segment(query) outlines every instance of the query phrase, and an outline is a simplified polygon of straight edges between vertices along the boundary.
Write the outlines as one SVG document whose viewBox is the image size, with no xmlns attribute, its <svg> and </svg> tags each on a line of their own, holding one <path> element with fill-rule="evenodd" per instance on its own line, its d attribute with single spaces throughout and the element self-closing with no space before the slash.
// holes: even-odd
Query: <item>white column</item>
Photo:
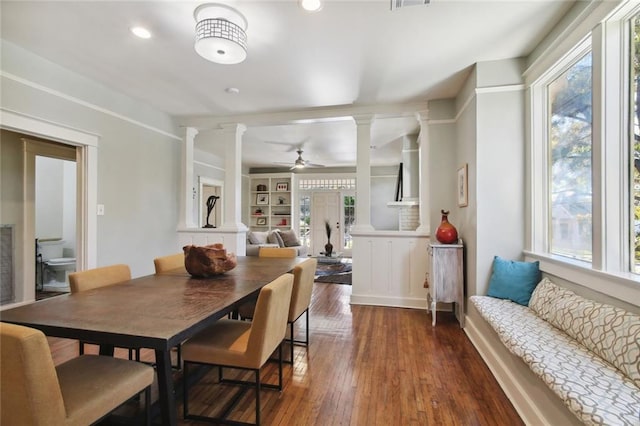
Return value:
<svg viewBox="0 0 640 426">
<path fill-rule="evenodd" d="M 371 224 L 371 180 L 370 157 L 372 115 L 360 115 L 353 117 L 355 121 L 357 129 L 357 151 L 356 174 L 356 220 L 355 224 L 352 228 L 352 232 L 365 232 L 375 230 Z"/>
<path fill-rule="evenodd" d="M 181 196 L 180 223 L 180 227 L 187 228 L 194 228 L 198 226 L 194 220 L 193 203 L 193 198 L 195 193 L 195 189 L 193 181 L 194 159 L 194 140 L 199 131 L 192 127 L 186 127 L 183 140 L 182 149 L 182 175 Z"/>
<path fill-rule="evenodd" d="M 429 168 L 430 151 L 428 130 L 428 111 L 422 111 L 415 114 L 420 124 L 420 131 L 418 139 L 419 149 L 419 220 L 420 224 L 416 230 L 418 232 L 430 234 L 430 217 Z"/>
<path fill-rule="evenodd" d="M 223 231 L 244 231 L 248 228 L 241 221 L 242 178 L 241 161 L 242 141 L 242 137 L 246 129 L 245 125 L 238 123 L 221 125 L 222 131 L 222 141 L 225 147 L 225 174 L 223 207 L 224 215 L 224 222 L 219 229 Z"/>
</svg>

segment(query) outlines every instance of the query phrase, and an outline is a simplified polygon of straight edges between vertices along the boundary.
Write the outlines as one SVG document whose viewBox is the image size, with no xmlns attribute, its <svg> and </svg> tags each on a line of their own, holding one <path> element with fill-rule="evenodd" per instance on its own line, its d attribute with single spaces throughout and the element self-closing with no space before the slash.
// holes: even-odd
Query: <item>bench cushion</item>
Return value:
<svg viewBox="0 0 640 426">
<path fill-rule="evenodd" d="M 492 326 L 509 351 L 523 360 L 536 375 L 540 377 L 549 388 L 561 398 L 570 411 L 586 424 L 593 425 L 614 424 L 619 425 L 628 424 L 633 425 L 638 423 L 640 402 L 640 389 L 626 376 L 563 332 L 537 316 L 535 312 L 529 308 L 509 301 L 485 296 L 471 296 L 470 300 L 484 319 Z"/>
<path fill-rule="evenodd" d="M 635 385 L 640 387 L 640 317 L 622 309 L 582 297 L 567 289 L 554 284 L 548 278 L 544 278 L 533 293 L 529 307 L 533 310 L 543 319 L 566 333 L 588 349 L 618 368 L 621 372 L 634 381 Z"/>
</svg>

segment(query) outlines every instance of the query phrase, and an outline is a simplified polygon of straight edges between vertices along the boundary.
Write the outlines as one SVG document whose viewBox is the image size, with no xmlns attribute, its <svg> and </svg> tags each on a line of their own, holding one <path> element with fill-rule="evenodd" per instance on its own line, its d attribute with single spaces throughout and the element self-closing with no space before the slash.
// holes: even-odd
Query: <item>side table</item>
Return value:
<svg viewBox="0 0 640 426">
<path fill-rule="evenodd" d="M 427 312 L 431 311 L 432 317 L 432 326 L 436 326 L 436 308 L 437 302 L 454 303 L 454 312 L 462 329 L 464 326 L 464 286 L 463 263 L 463 246 L 461 239 L 458 244 L 451 244 L 429 243 L 428 248 L 428 263 L 427 280 L 429 288 L 429 292 L 427 296 Z"/>
</svg>

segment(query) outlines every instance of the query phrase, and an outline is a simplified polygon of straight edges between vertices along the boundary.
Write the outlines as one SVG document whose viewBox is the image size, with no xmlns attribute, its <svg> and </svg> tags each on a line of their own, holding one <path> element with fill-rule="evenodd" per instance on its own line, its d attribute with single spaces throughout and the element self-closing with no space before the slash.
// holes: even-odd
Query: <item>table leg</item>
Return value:
<svg viewBox="0 0 640 426">
<path fill-rule="evenodd" d="M 114 345 L 105 344 L 101 344 L 99 350 L 99 355 L 108 356 L 113 357 L 114 353 Z"/>
<path fill-rule="evenodd" d="M 156 362 L 156 368 L 158 379 L 159 397 L 159 401 L 161 412 L 163 425 L 177 425 L 177 414 L 172 373 L 170 350 L 155 350 Z"/>
</svg>

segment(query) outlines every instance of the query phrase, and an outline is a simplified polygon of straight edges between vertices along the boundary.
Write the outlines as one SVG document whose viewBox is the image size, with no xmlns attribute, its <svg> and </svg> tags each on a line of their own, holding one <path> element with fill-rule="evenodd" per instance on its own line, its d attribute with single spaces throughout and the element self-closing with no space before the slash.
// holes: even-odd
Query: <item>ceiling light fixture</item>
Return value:
<svg viewBox="0 0 640 426">
<path fill-rule="evenodd" d="M 247 55 L 247 38 L 246 34 L 247 24 L 246 18 L 235 9 L 222 4 L 208 3 L 197 7 L 194 12 L 194 17 L 196 21 L 196 32 L 195 49 L 198 54 L 209 61 L 222 64 L 236 64 L 245 60 Z"/>
<path fill-rule="evenodd" d="M 322 4 L 321 0 L 300 0 L 300 4 L 303 9 L 310 12 L 316 12 L 322 9 Z"/>
<path fill-rule="evenodd" d="M 147 39 L 151 38 L 151 34 L 150 31 L 143 27 L 137 26 L 138 27 L 134 27 L 130 28 L 130 31 L 136 36 L 143 39 Z"/>
</svg>

